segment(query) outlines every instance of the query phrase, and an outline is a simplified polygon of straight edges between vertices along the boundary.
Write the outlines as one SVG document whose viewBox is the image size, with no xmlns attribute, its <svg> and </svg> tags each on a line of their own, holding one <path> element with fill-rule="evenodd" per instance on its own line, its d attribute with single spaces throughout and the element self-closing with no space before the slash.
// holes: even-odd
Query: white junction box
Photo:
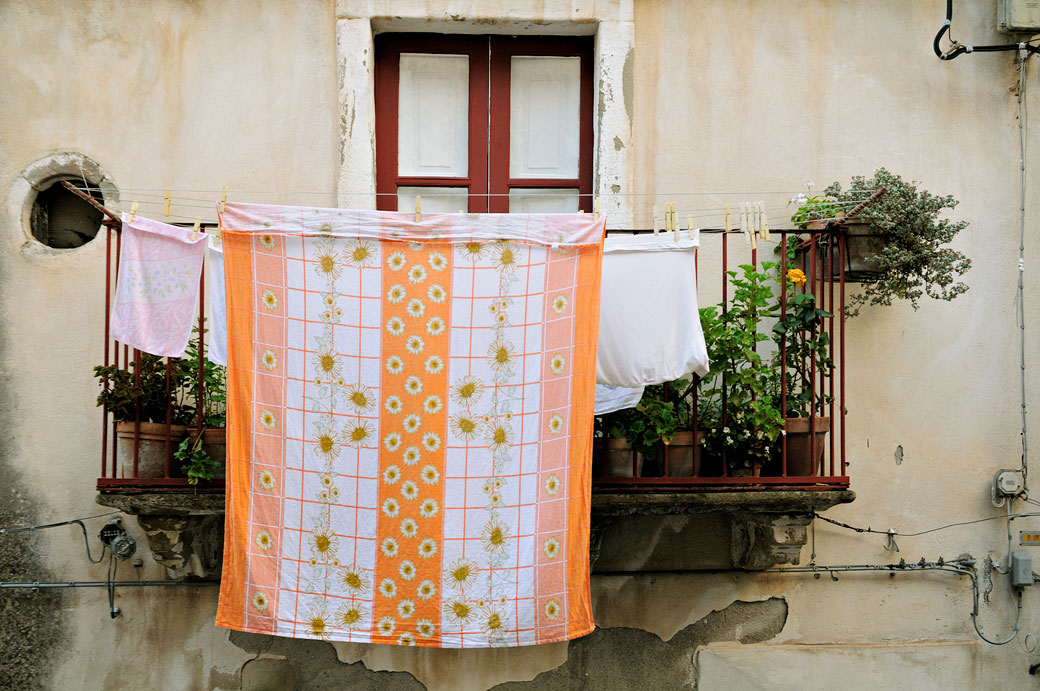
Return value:
<svg viewBox="0 0 1040 691">
<path fill-rule="evenodd" d="M 1005 33 L 1024 34 L 1031 34 L 1040 33 L 1040 0 L 998 0 L 997 15 L 998 30 Z"/>
</svg>

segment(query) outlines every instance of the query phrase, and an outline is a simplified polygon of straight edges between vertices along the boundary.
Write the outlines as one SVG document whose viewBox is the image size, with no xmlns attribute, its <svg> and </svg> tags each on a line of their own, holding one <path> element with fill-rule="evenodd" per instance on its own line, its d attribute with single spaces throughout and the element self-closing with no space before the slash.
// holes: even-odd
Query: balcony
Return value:
<svg viewBox="0 0 1040 691">
<path fill-rule="evenodd" d="M 598 420 L 593 463 L 593 550 L 604 525 L 636 515 L 703 514 L 715 520 L 722 514 L 731 521 L 735 541 L 780 544 L 780 552 L 734 559 L 734 563 L 752 568 L 796 558 L 813 512 L 852 500 L 845 451 L 845 247 L 841 227 L 814 231 L 776 231 L 752 249 L 742 234 L 703 231 L 696 261 L 701 305 L 710 354 L 720 357 L 707 377 L 650 388 L 647 397 L 659 409 L 670 409 L 675 419 L 666 443 L 640 444 L 609 436 L 617 417 Z M 206 575 L 219 567 L 219 529 L 222 524 L 224 483 L 221 467 L 209 478 L 191 477 L 177 451 L 199 449 L 223 463 L 223 430 L 213 405 L 222 401 L 222 371 L 206 361 L 205 277 L 203 273 L 195 346 L 188 361 L 149 356 L 111 339 L 108 322 L 120 250 L 119 223 L 107 221 L 105 347 L 101 384 L 106 395 L 120 385 L 141 392 L 131 399 L 108 398 L 103 408 L 98 502 L 139 516 L 157 557 L 174 574 Z M 753 334 L 745 347 L 733 338 Z"/>
</svg>

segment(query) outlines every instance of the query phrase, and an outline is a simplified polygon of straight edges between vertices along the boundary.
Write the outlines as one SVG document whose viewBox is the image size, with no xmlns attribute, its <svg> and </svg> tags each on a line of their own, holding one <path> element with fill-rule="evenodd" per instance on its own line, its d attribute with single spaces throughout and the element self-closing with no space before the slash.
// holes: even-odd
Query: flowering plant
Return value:
<svg viewBox="0 0 1040 691">
<path fill-rule="evenodd" d="M 776 359 L 780 362 L 783 373 L 784 389 L 778 396 L 778 402 L 781 397 L 785 417 L 805 417 L 822 414 L 825 405 L 832 401 L 829 395 L 814 391 L 817 376 L 828 376 L 833 369 L 829 335 L 823 328 L 823 320 L 831 318 L 833 314 L 818 307 L 816 297 L 809 291 L 798 292 L 797 288 L 805 286 L 806 276 L 801 269 L 790 269 L 782 279 L 787 282 L 785 304 L 778 306 L 779 320 L 773 325 L 773 335 L 777 348 Z"/>
</svg>

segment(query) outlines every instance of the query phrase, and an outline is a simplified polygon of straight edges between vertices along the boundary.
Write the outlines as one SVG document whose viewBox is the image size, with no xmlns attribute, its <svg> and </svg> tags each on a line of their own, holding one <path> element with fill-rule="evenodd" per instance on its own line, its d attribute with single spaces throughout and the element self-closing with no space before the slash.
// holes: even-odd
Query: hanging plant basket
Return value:
<svg viewBox="0 0 1040 691">
<path fill-rule="evenodd" d="M 886 244 L 885 237 L 875 232 L 872 226 L 854 219 L 847 219 L 838 224 L 845 242 L 844 263 L 844 280 L 849 283 L 871 283 L 882 277 L 880 262 L 875 258 L 882 253 Z M 816 274 L 827 281 L 840 281 L 842 257 L 839 246 L 840 238 L 822 238 L 817 241 L 816 252 L 817 259 Z M 806 241 L 798 246 L 799 267 L 809 276 L 809 256 L 811 252 L 811 241 Z M 809 229 L 820 230 L 826 225 L 818 220 L 808 223 Z"/>
</svg>

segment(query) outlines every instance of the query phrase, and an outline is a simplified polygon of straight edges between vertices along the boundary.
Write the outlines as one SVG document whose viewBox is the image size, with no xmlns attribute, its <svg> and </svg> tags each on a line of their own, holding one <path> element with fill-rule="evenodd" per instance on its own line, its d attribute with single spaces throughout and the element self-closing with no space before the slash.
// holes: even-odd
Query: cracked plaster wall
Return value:
<svg viewBox="0 0 1040 691">
<path fill-rule="evenodd" d="M 827 514 L 850 523 L 912 530 L 994 514 L 986 488 L 995 469 L 1018 463 L 1017 341 L 1012 306 L 1017 255 L 1018 157 L 1010 56 L 975 54 L 942 64 L 929 51 L 944 10 L 942 0 L 813 0 L 796 8 L 768 2 L 424 2 L 405 0 L 282 3 L 192 2 L 63 3 L 59 13 L 27 0 L 0 3 L 0 90 L 0 191 L 10 192 L 27 165 L 56 150 L 79 150 L 100 163 L 120 190 L 166 187 L 216 191 L 229 183 L 232 199 L 273 203 L 370 205 L 372 185 L 371 91 L 365 55 L 373 28 L 596 33 L 601 82 L 597 84 L 597 166 L 600 190 L 697 193 L 675 198 L 605 198 L 607 214 L 679 200 L 680 215 L 765 194 L 780 208 L 807 178 L 821 186 L 884 166 L 962 201 L 954 215 L 973 223 L 956 243 L 976 260 L 969 294 L 951 303 L 868 311 L 848 325 L 849 471 L 859 499 Z M 844 575 L 837 581 L 805 575 L 701 573 L 593 577 L 593 598 L 600 630 L 586 642 L 485 656 L 324 646 L 308 642 L 270 641 L 286 659 L 303 660 L 291 683 L 301 688 L 327 688 L 343 668 L 373 689 L 388 681 L 447 689 L 463 670 L 474 686 L 533 679 L 549 687 L 581 686 L 582 669 L 614 645 L 663 645 L 736 601 L 787 603 L 783 627 L 765 641 L 700 654 L 737 665 L 752 688 L 772 666 L 796 659 L 836 669 L 872 670 L 880 686 L 898 678 L 882 664 L 900 644 L 929 648 L 919 664 L 972 670 L 981 680 L 1000 673 L 1003 688 L 1030 688 L 1024 668 L 1038 658 L 1013 645 L 998 649 L 973 643 L 968 583 L 951 575 Z M 0 414 L 6 430 L 0 442 L 0 521 L 6 524 L 93 515 L 99 436 L 90 368 L 101 360 L 103 246 L 99 241 L 69 252 L 46 252 L 28 241 L 21 217 L 24 199 L 10 200 L 0 219 Z M 50 688 L 237 689 L 248 675 L 266 676 L 253 648 L 213 626 L 214 588 L 118 590 L 123 616 L 110 622 L 103 589 L 44 594 L 2 591 L 5 636 L 32 620 L 37 633 L 13 636 L 27 650 L 15 681 Z M 886 552 L 881 541 L 817 523 L 814 538 L 819 563 L 861 563 L 1003 551 L 1003 525 L 997 521 L 899 540 L 902 553 Z M 63 528 L 36 535 L 31 543 L 0 536 L 0 565 L 9 579 L 101 580 L 105 569 L 87 565 L 76 530 Z M 660 523 L 655 537 L 631 542 L 628 565 L 667 563 L 654 549 L 684 537 L 717 556 L 709 524 Z M 960 40 L 996 43 L 992 3 L 957 3 L 955 23 Z M 1007 631 L 1014 614 L 1000 580 L 980 622 L 993 635 Z M 183 220 L 212 219 L 211 204 L 173 197 L 173 213 Z M 165 571 L 144 554 L 142 567 L 121 566 L 120 578 L 163 578 Z M 1027 590 L 1024 631 L 1037 632 L 1037 593 Z M 1028 108 L 1037 113 L 1040 67 L 1030 67 Z M 688 683 L 722 684 L 722 679 L 690 665 Z M 1030 351 L 1029 406 L 1036 410 L 1037 369 Z M 141 214 L 159 215 L 160 200 L 141 196 Z M 1040 193 L 1033 184 L 1026 203 L 1034 220 Z M 1030 277 L 1025 300 L 1031 311 L 1040 301 Z M 1029 235 L 1026 268 L 1040 263 Z M 323 659 L 321 671 L 307 677 L 310 657 Z M 700 266 L 716 259 L 706 241 Z M 901 465 L 892 460 L 897 444 L 906 450 Z M 718 300 L 708 283 L 701 302 Z M 1020 528 L 1040 529 L 1030 518 Z"/>
</svg>

